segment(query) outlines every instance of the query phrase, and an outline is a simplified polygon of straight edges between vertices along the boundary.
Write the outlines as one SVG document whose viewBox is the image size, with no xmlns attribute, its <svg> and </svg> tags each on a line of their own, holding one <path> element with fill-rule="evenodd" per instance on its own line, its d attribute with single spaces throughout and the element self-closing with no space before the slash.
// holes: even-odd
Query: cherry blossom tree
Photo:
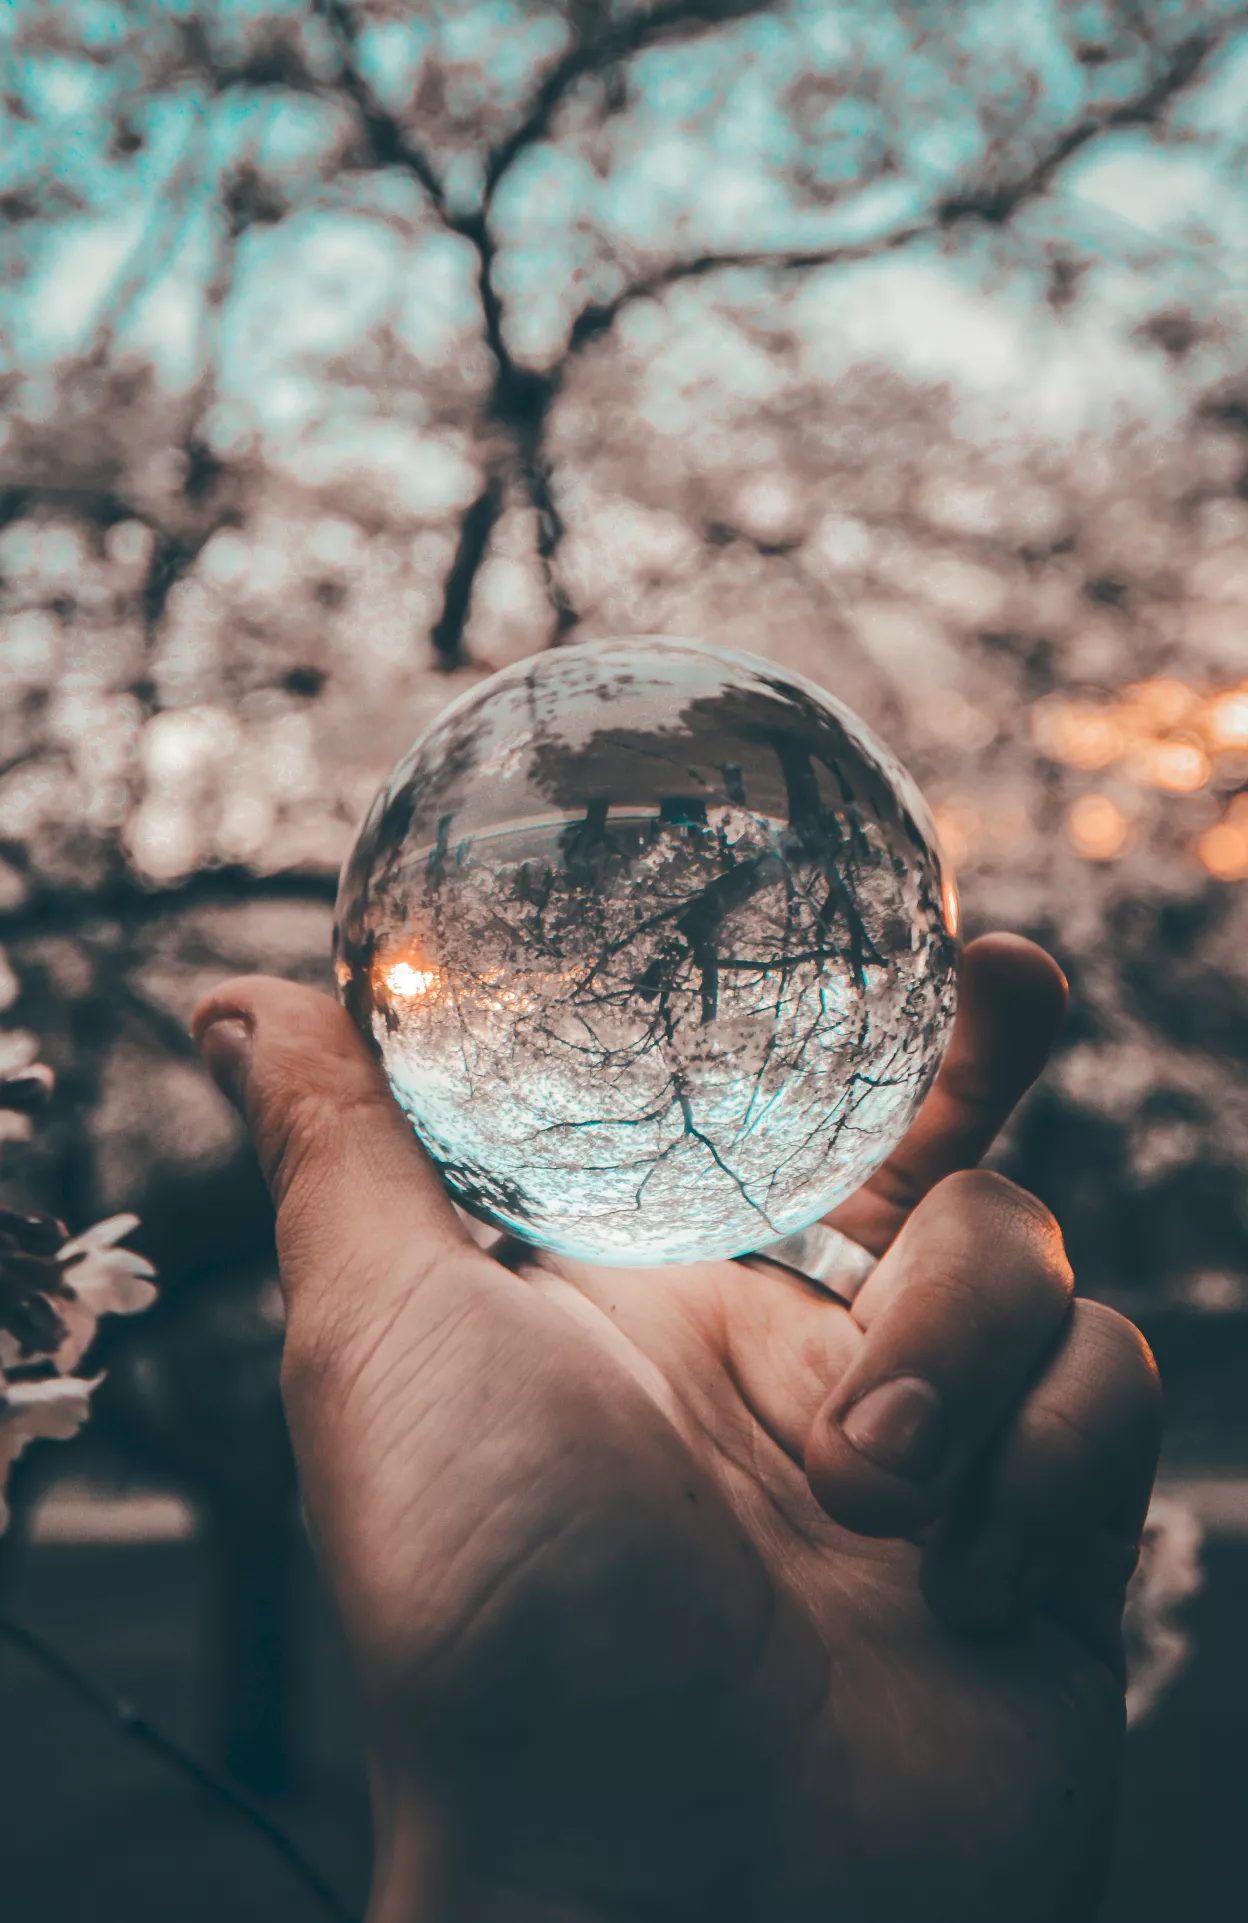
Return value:
<svg viewBox="0 0 1248 1923">
<path fill-rule="evenodd" d="M 224 965 L 321 971 L 334 873 L 373 787 L 419 726 L 466 681 L 531 650 L 615 630 L 690 632 L 780 658 L 834 687 L 883 730 L 924 779 L 961 872 L 970 919 L 1024 926 L 1054 943 L 1075 980 L 1077 1013 L 1057 1070 L 1020 1129 L 1014 1159 L 1058 1206 L 1090 1284 L 1234 1304 L 1247 1266 L 1241 1076 L 1248 730 L 1243 709 L 1247 428 L 1241 312 L 1246 10 L 1223 4 L 883 6 L 671 0 L 655 4 L 115 4 L 18 7 L 8 22 L 0 563 L 4 586 L 0 908 L 23 1019 L 46 1033 L 75 1124 L 54 1125 L 45 1174 L 75 1209 L 229 1168 L 238 1138 L 187 1062 L 181 1020 L 196 990 Z"/>
</svg>

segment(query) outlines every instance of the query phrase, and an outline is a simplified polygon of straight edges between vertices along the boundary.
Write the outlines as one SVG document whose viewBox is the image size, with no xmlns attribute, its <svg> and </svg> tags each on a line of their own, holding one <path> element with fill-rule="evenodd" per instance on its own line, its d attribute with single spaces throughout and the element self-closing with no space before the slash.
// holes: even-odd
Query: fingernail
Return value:
<svg viewBox="0 0 1248 1923">
<path fill-rule="evenodd" d="M 250 1052 L 252 1036 L 250 1024 L 240 1016 L 224 1016 L 213 1021 L 198 1035 L 198 1046 L 201 1056 L 218 1086 L 233 1104 L 241 1110 L 243 1103 L 243 1084 Z"/>
<path fill-rule="evenodd" d="M 939 1395 L 927 1381 L 913 1376 L 901 1376 L 881 1383 L 861 1396 L 840 1420 L 841 1432 L 854 1448 L 889 1473 L 917 1483 L 928 1482 L 938 1469 L 945 1448 L 946 1425 Z"/>
</svg>

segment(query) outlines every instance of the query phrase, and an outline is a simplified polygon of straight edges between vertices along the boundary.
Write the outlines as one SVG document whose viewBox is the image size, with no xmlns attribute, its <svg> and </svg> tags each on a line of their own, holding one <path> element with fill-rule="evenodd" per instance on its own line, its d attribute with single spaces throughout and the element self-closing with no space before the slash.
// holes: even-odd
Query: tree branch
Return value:
<svg viewBox="0 0 1248 1923">
<path fill-rule="evenodd" d="M 570 332 L 567 359 L 574 356 L 590 343 L 609 331 L 622 311 L 637 300 L 657 297 L 670 286 L 723 271 L 739 270 L 789 273 L 879 258 L 935 232 L 934 222 L 917 223 L 872 241 L 831 246 L 827 248 L 784 252 L 757 250 L 710 253 L 672 263 L 633 282 L 608 302 L 589 304 L 576 319 Z"/>
<path fill-rule="evenodd" d="M 349 0 L 312 0 L 313 12 L 326 21 L 340 58 L 340 82 L 359 115 L 373 156 L 380 165 L 401 167 L 418 180 L 441 217 L 448 216 L 444 187 L 429 157 L 407 134 L 397 119 L 382 106 L 359 68 L 355 56 L 357 40 L 356 23 Z"/>
<path fill-rule="evenodd" d="M 1002 226 L 1026 203 L 1045 194 L 1063 164 L 1103 131 L 1151 123 L 1195 78 L 1237 22 L 1227 22 L 1218 32 L 1187 36 L 1163 71 L 1132 100 L 1090 116 L 1060 137 L 1051 150 L 1014 181 L 945 197 L 929 218 L 868 242 L 777 253 L 762 250 L 710 253 L 670 264 L 638 279 L 609 301 L 588 304 L 574 320 L 563 359 L 544 374 L 516 366 L 506 343 L 502 304 L 493 278 L 498 247 L 489 220 L 497 189 L 519 157 L 547 136 L 558 109 L 581 77 L 627 59 L 686 28 L 705 29 L 770 10 L 770 0 L 670 0 L 577 42 L 549 71 L 514 130 L 487 156 L 480 209 L 454 215 L 431 163 L 381 108 L 354 63 L 355 23 L 347 0 L 313 0 L 331 26 L 343 60 L 343 80 L 364 120 L 377 158 L 407 167 L 423 184 L 447 226 L 472 244 L 478 259 L 478 288 L 485 334 L 497 370 L 489 411 L 511 440 L 538 520 L 538 553 L 560 635 L 578 620 L 554 567 L 564 530 L 544 451 L 547 424 L 569 364 L 585 347 L 609 332 L 623 310 L 642 298 L 655 298 L 677 283 L 732 269 L 792 273 L 879 258 L 972 218 Z M 486 557 L 499 509 L 493 478 L 464 517 L 432 644 L 443 664 L 456 665 L 475 578 Z"/>
<path fill-rule="evenodd" d="M 1164 69 L 1132 99 L 1088 116 L 1059 138 L 1049 152 L 1013 181 L 949 196 L 938 205 L 937 216 L 940 226 L 949 227 L 969 218 L 1000 226 L 1010 220 L 1021 206 L 1046 194 L 1057 174 L 1069 159 L 1106 131 L 1155 124 L 1170 104 L 1198 77 L 1214 51 L 1248 19 L 1248 13 L 1242 13 L 1213 33 L 1189 35 L 1178 45 Z"/>
<path fill-rule="evenodd" d="M 937 204 L 933 217 L 873 241 L 837 247 L 777 253 L 760 250 L 708 254 L 677 262 L 637 280 L 608 302 L 589 304 L 578 316 L 569 334 L 570 356 L 610 330 L 620 312 L 640 298 L 656 297 L 673 284 L 731 268 L 791 272 L 873 259 L 971 219 L 1002 226 L 1026 203 L 1044 195 L 1065 162 L 1103 132 L 1154 123 L 1171 103 L 1198 78 L 1214 51 L 1248 19 L 1247 9 L 1213 33 L 1190 35 L 1176 48 L 1164 70 L 1133 98 L 1090 116 L 1062 135 L 1045 155 L 1014 180 L 948 196 Z"/>
<path fill-rule="evenodd" d="M 183 882 L 150 887 L 131 871 L 115 872 L 97 888 L 77 890 L 35 887 L 24 905 L 0 914 L 0 941 L 18 941 L 54 934 L 72 934 L 91 924 L 114 918 L 133 928 L 170 914 L 206 907 L 258 901 L 311 901 L 333 906 L 337 890 L 337 875 L 295 870 L 262 875 L 244 867 L 234 866 L 198 871 Z M 7 860 L 21 852 L 9 844 L 0 847 Z"/>
<path fill-rule="evenodd" d="M 456 551 L 445 580 L 442 609 L 431 633 L 431 641 L 440 665 L 450 671 L 462 664 L 461 644 L 470 609 L 473 586 L 488 549 L 494 527 L 500 515 L 502 503 L 502 487 L 498 474 L 491 474 L 480 492 L 463 512 Z"/>
<path fill-rule="evenodd" d="M 208 144 L 208 125 L 201 100 L 192 95 L 195 123 L 167 180 L 163 183 L 158 198 L 159 218 L 145 223 L 136 245 L 129 252 L 103 303 L 86 358 L 102 362 L 115 342 L 118 333 L 142 292 L 149 285 L 155 260 L 168 260 L 190 216 L 189 191 Z"/>
<path fill-rule="evenodd" d="M 316 11 L 327 21 L 340 54 L 342 83 L 361 117 L 374 155 L 383 164 L 404 166 L 422 184 L 447 228 L 472 244 L 478 259 L 478 290 L 486 339 L 497 369 L 489 412 L 511 441 L 538 523 L 537 550 L 559 635 L 576 625 L 577 614 L 555 572 L 554 559 L 564 531 L 543 451 L 545 424 L 559 383 L 516 365 L 505 340 L 502 305 L 494 280 L 497 246 L 488 220 L 496 190 L 518 157 L 544 137 L 559 106 L 580 77 L 625 59 L 686 28 L 702 29 L 769 10 L 772 0 L 670 0 L 578 42 L 548 73 L 513 132 L 487 156 L 480 209 L 453 214 L 432 162 L 377 100 L 355 61 L 356 23 L 348 0 L 312 0 Z M 457 666 L 476 576 L 486 558 L 501 505 L 496 475 L 463 515 L 457 549 L 445 586 L 442 612 L 430 638 L 443 666 Z"/>
<path fill-rule="evenodd" d="M 490 154 L 486 164 L 483 203 L 488 210 L 498 185 L 520 154 L 544 138 L 557 111 L 577 81 L 587 74 L 616 64 L 687 28 L 702 30 L 772 11 L 773 0 L 668 0 L 643 13 L 639 11 L 597 36 L 577 42 L 549 72 L 514 131 Z"/>
</svg>

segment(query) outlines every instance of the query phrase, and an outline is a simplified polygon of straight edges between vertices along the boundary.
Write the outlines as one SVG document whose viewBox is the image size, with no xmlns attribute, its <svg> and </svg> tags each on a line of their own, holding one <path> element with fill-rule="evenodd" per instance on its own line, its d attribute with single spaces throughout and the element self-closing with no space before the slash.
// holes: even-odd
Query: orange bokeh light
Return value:
<svg viewBox="0 0 1248 1923">
<path fill-rule="evenodd" d="M 942 853 L 952 870 L 960 869 L 972 855 L 980 840 L 982 821 L 979 811 L 972 803 L 959 799 L 951 799 L 934 810 L 934 820 Z"/>
<path fill-rule="evenodd" d="M 1229 690 L 1209 700 L 1202 716 L 1202 729 L 1210 746 L 1216 750 L 1231 750 L 1248 748 L 1248 684 L 1243 684 L 1238 688 Z"/>
<path fill-rule="evenodd" d="M 1114 859 L 1125 851 L 1130 837 L 1130 822 L 1121 808 L 1109 796 L 1094 793 L 1079 797 L 1071 806 L 1067 819 L 1068 838 L 1076 853 L 1087 859 L 1105 861 Z"/>
<path fill-rule="evenodd" d="M 1208 828 L 1201 836 L 1197 844 L 1197 857 L 1209 874 L 1220 880 L 1230 881 L 1248 878 L 1248 822 L 1227 819 Z"/>
<path fill-rule="evenodd" d="M 1130 685 L 1123 690 L 1125 704 L 1148 729 L 1159 732 L 1175 728 L 1188 718 L 1199 704 L 1201 697 L 1190 685 L 1174 677 L 1158 677 Z"/>
<path fill-rule="evenodd" d="M 1202 692 L 1175 677 L 1159 677 L 1124 687 L 1116 700 L 1096 701 L 1050 697 L 1032 709 L 1032 736 L 1041 754 L 1087 773 L 1119 764 L 1128 780 L 1176 794 L 1195 794 L 1213 779 L 1216 757 L 1248 751 L 1248 679 L 1234 687 Z"/>
<path fill-rule="evenodd" d="M 1189 794 L 1199 791 L 1209 780 L 1212 770 L 1209 758 L 1198 742 L 1183 738 L 1169 738 L 1142 744 L 1132 758 L 1133 769 L 1148 784 L 1173 793 Z"/>
<path fill-rule="evenodd" d="M 1047 733 L 1058 758 L 1070 765 L 1085 771 L 1094 771 L 1106 767 L 1120 757 L 1126 745 L 1125 738 L 1110 710 L 1072 704 L 1057 709 L 1051 714 Z"/>
</svg>

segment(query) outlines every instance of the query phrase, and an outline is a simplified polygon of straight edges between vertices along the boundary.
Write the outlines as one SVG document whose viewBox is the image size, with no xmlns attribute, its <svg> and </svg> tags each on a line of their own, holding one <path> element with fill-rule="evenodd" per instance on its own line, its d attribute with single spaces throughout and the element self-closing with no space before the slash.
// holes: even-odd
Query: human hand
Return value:
<svg viewBox="0 0 1248 1923">
<path fill-rule="evenodd" d="M 324 996 L 263 976 L 227 982 L 199 1005 L 193 1026 L 207 1064 L 243 1110 L 275 1200 L 287 1321 L 284 1390 L 311 1534 L 345 1626 L 365 1707 L 378 1844 L 371 1923 L 755 1923 L 1080 1923 L 1097 1909 L 1112 1821 L 1123 1716 L 1120 1617 L 1156 1465 L 1160 1398 L 1150 1355 L 1130 1323 L 1072 1293 L 1057 1224 L 1033 1198 L 974 1165 L 1044 1061 L 1065 1001 L 1057 967 L 1030 944 L 998 935 L 965 951 L 959 1019 L 942 1073 L 903 1146 L 832 1221 L 883 1257 L 849 1311 L 778 1267 L 722 1262 L 658 1271 L 596 1269 L 523 1254 L 511 1269 L 483 1254 L 467 1235 L 351 1020 Z"/>
</svg>

